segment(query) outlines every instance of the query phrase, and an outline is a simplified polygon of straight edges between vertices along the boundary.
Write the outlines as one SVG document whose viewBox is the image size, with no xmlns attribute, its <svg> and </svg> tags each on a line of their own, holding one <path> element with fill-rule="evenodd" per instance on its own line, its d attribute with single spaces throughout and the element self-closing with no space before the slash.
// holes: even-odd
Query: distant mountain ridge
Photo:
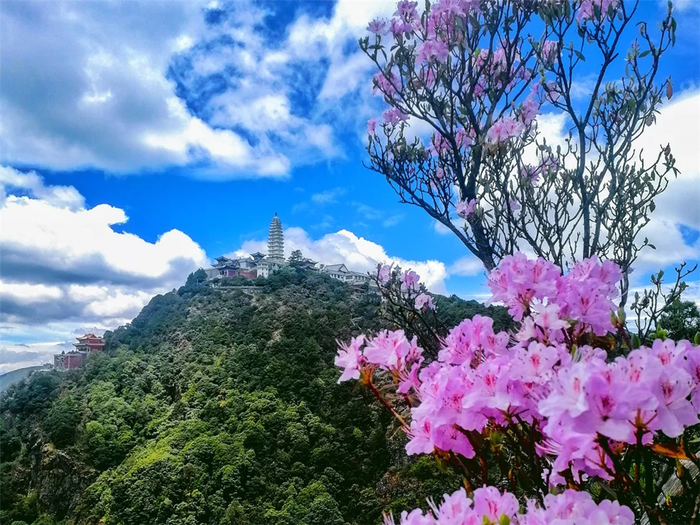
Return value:
<svg viewBox="0 0 700 525">
<path fill-rule="evenodd" d="M 37 366 L 31 366 L 10 371 L 0 375 L 0 392 L 4 391 L 11 385 L 16 383 L 29 376 L 33 371 L 47 369 L 42 364 Z"/>
</svg>

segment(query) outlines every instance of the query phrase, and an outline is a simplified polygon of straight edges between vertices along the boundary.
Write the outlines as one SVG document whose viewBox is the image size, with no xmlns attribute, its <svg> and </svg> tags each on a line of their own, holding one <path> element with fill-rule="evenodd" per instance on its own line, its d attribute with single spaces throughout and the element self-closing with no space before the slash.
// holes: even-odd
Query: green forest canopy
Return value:
<svg viewBox="0 0 700 525">
<path fill-rule="evenodd" d="M 179 290 L 154 297 L 132 323 L 107 333 L 105 354 L 90 355 L 83 370 L 39 372 L 11 388 L 1 397 L 0 444 L 0 523 L 53 524 L 297 524 L 318 525 L 379 523 L 382 511 L 421 505 L 427 496 L 453 489 L 459 481 L 440 473 L 431 457 L 408 460 L 403 451 L 404 436 L 359 387 L 335 384 L 339 373 L 333 364 L 337 341 L 383 327 L 377 315 L 378 297 L 372 294 L 354 294 L 349 286 L 318 273 L 289 268 L 268 278 L 253 281 L 263 292 L 252 296 L 232 289 L 218 290 L 202 283 L 195 272 Z M 477 313 L 492 315 L 501 326 L 509 322 L 505 311 L 452 297 L 435 298 L 443 322 L 450 326 Z"/>
</svg>

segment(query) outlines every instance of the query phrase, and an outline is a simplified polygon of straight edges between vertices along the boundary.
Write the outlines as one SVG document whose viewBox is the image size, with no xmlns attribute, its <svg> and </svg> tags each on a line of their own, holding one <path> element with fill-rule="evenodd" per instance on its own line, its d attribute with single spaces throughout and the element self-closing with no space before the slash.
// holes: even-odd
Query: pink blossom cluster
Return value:
<svg viewBox="0 0 700 525">
<path fill-rule="evenodd" d="M 645 347 L 635 350 L 625 357 L 618 357 L 612 362 L 606 362 L 604 352 L 582 347 L 583 356 L 580 360 L 558 368 L 551 384 L 551 391 L 538 404 L 539 413 L 545 422 L 543 432 L 547 439 L 540 449 L 554 457 L 551 482 L 558 483 L 564 481 L 557 474 L 571 467 L 575 471 L 610 479 L 614 468 L 600 445 L 599 436 L 603 436 L 619 444 L 651 444 L 655 433 L 661 431 L 668 437 L 679 437 L 685 428 L 699 423 L 700 403 L 700 351 L 687 341 L 656 340 L 651 348 Z"/>
<path fill-rule="evenodd" d="M 405 44 L 415 57 L 415 75 L 412 86 L 435 90 L 442 64 L 447 62 L 451 50 L 462 43 L 465 24 L 456 24 L 456 18 L 465 19 L 479 13 L 481 1 L 477 0 L 439 0 L 427 6 L 425 12 L 420 12 L 416 1 L 400 0 L 392 19 L 388 22 L 382 19 L 372 20 L 367 27 L 368 31 L 381 36 L 391 31 L 395 39 L 405 40 Z M 471 89 L 479 104 L 488 104 L 488 92 L 505 88 L 511 92 L 520 81 L 530 81 L 533 72 L 522 64 L 519 53 L 500 48 L 494 50 L 482 49 L 472 55 L 470 70 L 474 71 L 474 84 Z M 503 115 L 487 126 L 483 126 L 485 136 L 477 138 L 494 145 L 502 144 L 520 136 L 529 129 L 545 100 L 553 98 L 557 93 L 546 91 L 540 95 L 537 84 L 532 94 L 509 114 Z M 372 81 L 374 92 L 392 98 L 400 88 L 399 71 L 395 70 L 376 73 Z M 459 129 L 456 138 L 459 147 L 468 148 L 477 140 L 473 129 Z M 542 59 L 551 62 L 558 53 L 559 42 L 543 42 L 541 51 Z M 399 124 L 398 114 L 384 114 L 384 122 Z M 433 143 L 430 148 L 438 156 L 446 145 Z"/>
<path fill-rule="evenodd" d="M 551 155 L 541 159 L 538 166 L 526 165 L 522 166 L 520 173 L 522 178 L 531 184 L 536 184 L 542 174 L 553 173 L 558 171 L 560 167 L 559 163 L 555 157 Z"/>
<path fill-rule="evenodd" d="M 554 305 L 558 309 L 548 308 L 548 318 L 554 315 L 577 322 L 580 331 L 591 331 L 598 335 L 603 335 L 613 328 L 610 319 L 610 313 L 616 308 L 613 300 L 617 294 L 616 285 L 622 276 L 619 268 L 611 261 L 600 262 L 594 257 L 575 264 L 569 274 L 561 275 L 561 270 L 552 263 L 540 258 L 532 260 L 520 252 L 503 259 L 498 268 L 490 273 L 487 283 L 493 295 L 488 302 L 502 302 L 516 321 L 521 321 L 525 313 L 531 314 L 534 306 L 541 305 Z M 561 333 L 553 333 L 550 329 L 549 338 L 555 340 L 561 340 Z M 526 319 L 522 325 L 526 329 L 532 327 Z M 531 321 L 536 321 L 538 309 L 531 317 Z"/>
<path fill-rule="evenodd" d="M 425 309 L 434 310 L 435 308 L 432 298 L 429 294 L 421 293 L 416 298 L 415 303 L 415 307 L 417 310 L 421 310 Z"/>
<path fill-rule="evenodd" d="M 449 49 L 446 43 L 440 40 L 436 39 L 434 40 L 426 40 L 419 46 L 416 55 L 416 61 L 420 64 L 426 64 L 434 60 L 443 64 L 446 61 L 449 54 Z"/>
<path fill-rule="evenodd" d="M 420 509 L 402 512 L 398 525 L 482 525 L 486 524 L 543 525 L 551 524 L 602 525 L 633 525 L 634 515 L 630 508 L 608 500 L 604 500 L 597 504 L 588 493 L 569 490 L 557 495 L 549 494 L 544 497 L 544 506 L 540 506 L 533 500 L 529 501 L 523 513 L 519 513 L 519 502 L 512 493 L 499 491 L 496 487 L 483 487 L 475 490 L 471 499 L 464 489 L 443 496 L 443 501 L 438 505 L 429 500 L 431 509 L 426 512 Z M 384 520 L 385 525 L 396 525 L 392 515 L 385 515 Z"/>
<path fill-rule="evenodd" d="M 391 32 L 395 38 L 412 36 L 416 30 L 420 29 L 420 15 L 417 11 L 418 2 L 406 0 L 402 0 L 397 3 L 397 11 L 395 12 L 390 24 Z"/>
<path fill-rule="evenodd" d="M 470 459 L 476 453 L 469 434 L 528 422 L 541 431 L 536 446 L 539 454 L 547 459 L 547 482 L 553 485 L 563 483 L 565 474 L 580 480 L 583 474 L 611 479 L 615 469 L 606 446 L 650 445 L 659 431 L 672 438 L 680 436 L 686 427 L 700 423 L 700 348 L 686 341 L 656 340 L 652 347 L 643 347 L 610 361 L 604 349 L 591 346 L 592 334 L 603 335 L 614 329 L 610 320 L 621 272 L 614 263 L 593 258 L 576 263 L 567 274 L 550 262 L 517 254 L 508 257 L 487 277 L 493 300 L 503 303 L 521 326 L 516 333 L 495 332 L 490 318 L 477 315 L 453 328 L 443 341 L 437 360 L 424 366 L 421 349 L 401 332 L 384 332 L 367 342 L 358 338 L 341 347 L 335 363 L 345 369 L 340 381 L 359 377 L 362 370 L 374 367 L 391 371 L 402 393 L 413 397 L 406 449 L 409 454 L 431 453 L 436 450 L 451 451 Z M 417 288 L 417 277 L 406 272 L 401 281 Z"/>
<path fill-rule="evenodd" d="M 398 393 L 406 393 L 417 385 L 417 373 L 423 361 L 422 350 L 417 344 L 417 340 L 415 336 L 409 341 L 402 330 L 380 332 L 373 338 L 366 338 L 362 335 L 352 339 L 349 344 L 340 344 L 338 353 L 335 359 L 336 366 L 343 368 L 343 373 L 339 379 L 338 383 L 352 379 L 360 379 L 364 371 L 370 374 L 376 368 L 394 373 L 399 380 Z"/>
<path fill-rule="evenodd" d="M 587 20 L 595 20 L 595 8 L 599 9 L 601 18 L 604 19 L 608 18 L 609 9 L 612 8 L 614 12 L 619 6 L 619 0 L 582 0 L 577 15 L 577 21 L 581 23 Z"/>
<path fill-rule="evenodd" d="M 475 133 L 473 129 L 466 130 L 463 128 L 461 128 L 456 131 L 455 139 L 458 145 L 465 148 L 472 146 L 474 142 Z"/>
<path fill-rule="evenodd" d="M 525 130 L 525 125 L 521 122 L 509 116 L 503 116 L 494 122 L 488 131 L 486 137 L 489 143 L 493 144 L 497 144 L 508 141 L 509 139 L 517 137 Z"/>
<path fill-rule="evenodd" d="M 391 107 L 383 112 L 382 117 L 384 122 L 388 124 L 395 125 L 408 121 L 408 116 L 402 112 L 399 108 L 395 107 Z"/>
<path fill-rule="evenodd" d="M 400 82 L 392 70 L 385 72 L 379 72 L 373 76 L 373 93 L 385 96 L 390 97 L 396 93 L 396 86 L 400 86 Z"/>
<path fill-rule="evenodd" d="M 442 152 L 450 151 L 451 146 L 448 140 L 442 135 L 437 133 L 432 135 L 430 143 L 427 150 L 435 156 L 439 156 Z"/>
<path fill-rule="evenodd" d="M 465 219 L 475 213 L 476 207 L 478 203 L 476 199 L 466 200 L 457 202 L 455 206 L 456 211 L 457 215 Z"/>
<path fill-rule="evenodd" d="M 403 271 L 401 278 L 401 289 L 404 291 L 413 291 L 418 290 L 420 278 L 418 274 L 414 271 L 410 270 Z"/>
<path fill-rule="evenodd" d="M 555 41 L 548 41 L 543 42 L 541 49 L 541 58 L 545 64 L 550 65 L 555 62 L 558 57 L 559 53 L 559 42 Z"/>
</svg>

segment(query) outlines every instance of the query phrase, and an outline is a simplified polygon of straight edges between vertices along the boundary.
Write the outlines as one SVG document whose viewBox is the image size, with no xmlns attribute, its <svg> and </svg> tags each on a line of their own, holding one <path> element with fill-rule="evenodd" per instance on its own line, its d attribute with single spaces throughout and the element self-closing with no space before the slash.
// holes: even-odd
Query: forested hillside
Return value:
<svg viewBox="0 0 700 525">
<path fill-rule="evenodd" d="M 391 423 L 386 413 L 373 405 L 361 388 L 336 383 L 339 373 L 333 363 L 337 340 L 382 328 L 377 312 L 378 297 L 371 294 L 354 296 L 348 286 L 321 274 L 287 269 L 269 279 L 257 281 L 263 292 L 252 296 L 233 289 L 212 289 L 193 274 L 181 289 L 153 298 L 132 323 L 106 335 L 106 353 L 90 356 L 83 370 L 35 374 L 7 390 L 2 397 L 0 437 L 0 523 L 129 524 L 377 524 L 388 505 L 397 510 L 423 503 L 425 497 L 456 488 L 429 457 L 408 461 L 403 451 L 404 436 Z M 450 324 L 485 310 L 506 322 L 502 312 L 458 299 L 441 297 L 436 300 L 444 322 Z"/>
</svg>

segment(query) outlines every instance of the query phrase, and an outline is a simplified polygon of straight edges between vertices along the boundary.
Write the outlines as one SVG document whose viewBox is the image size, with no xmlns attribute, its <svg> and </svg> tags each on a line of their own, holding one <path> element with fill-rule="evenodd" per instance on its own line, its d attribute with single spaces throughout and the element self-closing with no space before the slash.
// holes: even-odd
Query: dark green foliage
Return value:
<svg viewBox="0 0 700 525">
<path fill-rule="evenodd" d="M 700 312 L 696 304 L 690 301 L 682 301 L 678 299 L 671 304 L 667 310 L 662 313 L 659 319 L 658 327 L 666 331 L 668 337 L 676 341 L 684 339 L 688 340 L 692 342 L 697 334 L 700 330 Z"/>
<path fill-rule="evenodd" d="M 322 274 L 287 268 L 269 278 L 245 282 L 263 288 L 262 294 L 248 295 L 236 290 L 211 288 L 196 271 L 179 290 L 154 297 L 133 322 L 106 335 L 106 353 L 89 356 L 83 369 L 69 373 L 41 372 L 12 387 L 3 395 L 0 425 L 0 522 L 143 525 L 164 524 L 334 525 L 379 523 L 382 510 L 421 505 L 429 495 L 456 489 L 460 482 L 439 472 L 432 458 L 407 458 L 403 452 L 405 437 L 393 426 L 390 417 L 357 385 L 336 383 L 339 374 L 333 364 L 337 340 L 380 329 L 375 296 L 353 297 L 351 288 Z M 438 298 L 447 323 L 456 324 L 463 316 L 487 312 L 481 305 L 452 298 Z"/>
</svg>

